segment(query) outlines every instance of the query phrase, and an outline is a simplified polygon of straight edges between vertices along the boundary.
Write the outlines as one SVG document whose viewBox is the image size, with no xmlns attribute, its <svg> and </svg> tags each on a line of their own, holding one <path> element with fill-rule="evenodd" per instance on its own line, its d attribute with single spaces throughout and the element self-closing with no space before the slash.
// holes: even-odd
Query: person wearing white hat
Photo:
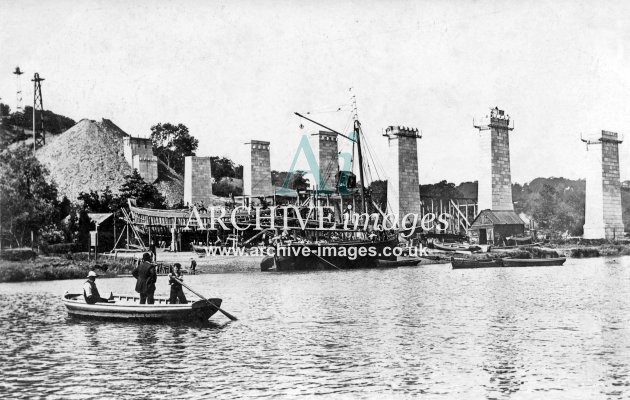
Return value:
<svg viewBox="0 0 630 400">
<path fill-rule="evenodd" d="M 101 297 L 95 283 L 96 278 L 98 275 L 93 271 L 89 271 L 87 278 L 87 280 L 84 284 L 83 288 L 84 292 L 84 296 L 86 303 L 90 304 L 94 304 L 98 302 L 108 302 L 108 300 Z"/>
</svg>

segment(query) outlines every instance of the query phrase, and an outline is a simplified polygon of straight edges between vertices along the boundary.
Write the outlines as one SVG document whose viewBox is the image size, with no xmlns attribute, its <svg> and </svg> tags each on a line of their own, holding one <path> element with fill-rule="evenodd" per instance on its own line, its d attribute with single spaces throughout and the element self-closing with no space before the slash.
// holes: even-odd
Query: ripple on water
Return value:
<svg viewBox="0 0 630 400">
<path fill-rule="evenodd" d="M 292 274 L 226 274 L 191 276 L 191 285 L 224 298 L 224 307 L 240 319 L 232 323 L 217 313 L 212 323 L 171 325 L 83 321 L 68 318 L 59 296 L 67 289 L 79 288 L 83 281 L 44 282 L 0 285 L 0 329 L 2 333 L 0 397 L 23 399 L 39 396 L 62 399 L 83 398 L 186 398 L 221 398 L 332 395 L 370 398 L 426 395 L 435 398 L 571 398 L 627 398 L 630 388 L 630 258 L 617 258 L 615 262 L 596 260 L 570 260 L 562 268 L 491 269 L 480 271 L 454 271 L 443 265 L 378 271 L 338 271 Z M 101 291 L 127 292 L 134 287 L 132 279 L 99 280 Z M 169 288 L 162 279 L 157 288 L 164 295 Z"/>
</svg>

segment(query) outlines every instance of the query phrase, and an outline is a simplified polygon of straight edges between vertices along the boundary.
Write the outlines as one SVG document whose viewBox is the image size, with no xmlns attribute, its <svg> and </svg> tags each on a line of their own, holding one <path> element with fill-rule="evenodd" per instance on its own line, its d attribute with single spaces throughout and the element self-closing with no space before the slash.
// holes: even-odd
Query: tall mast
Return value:
<svg viewBox="0 0 630 400">
<path fill-rule="evenodd" d="M 361 202 L 363 209 L 363 213 L 367 212 L 367 207 L 364 190 L 364 183 L 365 185 L 364 179 L 363 162 L 361 144 L 360 140 L 361 132 L 361 125 L 357 118 L 354 121 L 354 128 L 355 138 L 357 145 L 358 157 L 359 167 L 360 181 L 361 183 L 359 187 L 360 190 Z"/>
</svg>

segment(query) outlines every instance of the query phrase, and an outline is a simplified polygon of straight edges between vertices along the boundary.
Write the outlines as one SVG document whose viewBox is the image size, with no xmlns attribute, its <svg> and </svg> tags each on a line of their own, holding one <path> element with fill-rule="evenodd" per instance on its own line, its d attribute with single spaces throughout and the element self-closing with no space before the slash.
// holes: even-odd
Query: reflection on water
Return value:
<svg viewBox="0 0 630 400">
<path fill-rule="evenodd" d="M 386 270 L 338 271 L 286 274 L 265 273 L 201 275 L 190 277 L 190 284 L 207 294 L 224 298 L 223 307 L 240 318 L 234 323 L 217 313 L 209 323 L 155 324 L 85 321 L 68 318 L 59 296 L 66 290 L 80 290 L 82 280 L 0 285 L 0 329 L 2 333 L 0 398 L 169 398 L 308 397 L 319 394 L 358 397 L 414 397 L 423 394 L 430 398 L 584 398 L 628 398 L 630 394 L 630 258 L 569 260 L 564 267 L 472 270 L 452 270 L 446 265 Z M 132 292 L 132 278 L 99 280 L 101 292 Z M 159 294 L 166 295 L 169 289 L 165 279 L 158 282 Z"/>
</svg>

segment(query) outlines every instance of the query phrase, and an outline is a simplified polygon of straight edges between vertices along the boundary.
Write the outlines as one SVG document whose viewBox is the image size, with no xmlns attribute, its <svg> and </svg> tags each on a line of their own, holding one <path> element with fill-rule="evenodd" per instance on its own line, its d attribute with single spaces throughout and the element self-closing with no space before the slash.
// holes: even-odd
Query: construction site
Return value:
<svg viewBox="0 0 630 400">
<path fill-rule="evenodd" d="M 33 113 L 23 117 L 32 119 L 32 130 L 12 128 L 14 134 L 21 134 L 25 139 L 9 146 L 29 146 L 57 184 L 60 195 L 76 202 L 80 192 L 116 191 L 124 182 L 124 177 L 136 170 L 146 182 L 156 186 L 169 205 L 184 204 L 183 210 L 151 210 L 131 205 L 128 211 L 113 217 L 125 223 L 124 231 L 112 232 L 115 239 L 113 248 L 100 250 L 138 249 L 144 252 L 152 242 L 169 251 L 190 250 L 193 243 L 205 244 L 230 237 L 234 243 L 247 242 L 258 233 L 212 232 L 190 223 L 191 213 L 201 211 L 200 221 L 208 222 L 209 217 L 197 205 L 243 206 L 292 204 L 301 207 L 324 204 L 334 208 L 336 221 L 341 221 L 344 211 L 389 213 L 397 216 L 401 222 L 406 214 L 415 214 L 421 220 L 430 215 L 447 215 L 450 222 L 446 227 L 435 224 L 429 233 L 466 237 L 474 244 L 506 245 L 505 238 L 535 235 L 535 224 L 529 217 L 515 212 L 512 191 L 509 138 L 514 127 L 513 120 L 505 111 L 496 107 L 472 124 L 478 132 L 479 154 L 479 171 L 477 193 L 469 197 L 432 197 L 420 192 L 418 142 L 422 137 L 418 129 L 394 125 L 386 127 L 385 135 L 389 164 L 386 168 L 387 188 L 386 209 L 381 209 L 372 199 L 363 204 L 357 203 L 357 194 L 367 188 L 353 170 L 341 171 L 338 141 L 344 136 L 333 130 L 314 130 L 308 137 L 317 155 L 318 171 L 309 191 L 302 193 L 275 186 L 272 181 L 271 164 L 274 143 L 253 138 L 245 144 L 249 156 L 243 168 L 243 195 L 230 198 L 214 196 L 211 158 L 207 156 L 186 156 L 183 176 L 168 166 L 155 155 L 151 138 L 129 135 L 109 119 L 95 120 L 83 119 L 65 131 L 54 135 L 47 132 L 42 93 L 43 78 L 36 72 L 33 77 Z M 618 146 L 623 142 L 616 132 L 603 131 L 600 137 L 584 140 L 586 157 L 590 166 L 586 184 L 584 239 L 618 240 L 624 238 Z M 23 72 L 16 66 L 16 111 L 23 111 L 21 76 Z M 113 222 L 114 231 L 119 224 Z"/>
</svg>

